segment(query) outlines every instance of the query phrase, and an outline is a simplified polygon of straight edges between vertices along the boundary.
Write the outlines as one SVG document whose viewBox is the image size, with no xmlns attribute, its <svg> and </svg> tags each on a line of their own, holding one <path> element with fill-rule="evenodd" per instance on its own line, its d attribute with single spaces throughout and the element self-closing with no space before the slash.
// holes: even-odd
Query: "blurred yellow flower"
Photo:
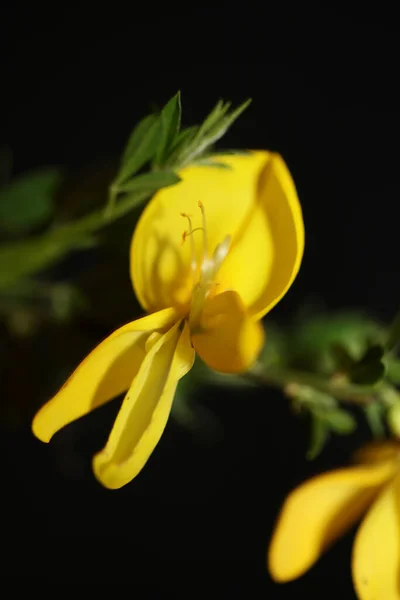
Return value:
<svg viewBox="0 0 400 600">
<path fill-rule="evenodd" d="M 62 427 L 125 391 L 127 392 L 105 448 L 94 457 L 93 466 L 96 477 L 107 488 L 119 488 L 134 478 L 144 466 L 159 440 L 167 422 L 178 380 L 192 368 L 195 350 L 210 367 L 225 373 L 246 371 L 256 359 L 263 345 L 264 335 L 260 320 L 287 291 L 298 271 L 303 253 L 304 235 L 302 215 L 293 181 L 281 157 L 264 150 L 243 155 L 218 156 L 218 162 L 224 162 L 228 168 L 205 166 L 189 166 L 178 173 L 183 180 L 176 185 L 160 190 L 147 205 L 136 227 L 131 246 L 131 278 L 138 298 L 148 315 L 120 328 L 95 348 L 79 366 L 55 397 L 40 410 L 33 420 L 33 433 L 45 443 Z"/>
<path fill-rule="evenodd" d="M 350 528 L 366 513 L 356 535 L 352 556 L 352 573 L 357 596 L 362 600 L 400 600 L 400 445 L 392 441 L 363 447 L 355 456 L 357 465 L 327 473 L 316 477 L 301 485 L 290 493 L 283 506 L 270 545 L 268 555 L 268 567 L 273 579 L 279 582 L 292 580 L 304 574 L 330 545 Z"/>
</svg>

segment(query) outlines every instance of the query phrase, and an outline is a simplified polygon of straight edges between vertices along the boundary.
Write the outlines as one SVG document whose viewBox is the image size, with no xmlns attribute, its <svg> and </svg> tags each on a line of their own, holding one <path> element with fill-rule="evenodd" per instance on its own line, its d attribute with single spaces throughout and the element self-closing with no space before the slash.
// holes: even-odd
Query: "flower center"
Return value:
<svg viewBox="0 0 400 600">
<path fill-rule="evenodd" d="M 228 253 L 231 241 L 231 236 L 227 235 L 221 243 L 217 245 L 212 255 L 209 254 L 207 230 L 204 204 L 199 200 L 198 205 L 200 209 L 202 217 L 202 226 L 193 228 L 191 216 L 185 213 L 181 213 L 181 216 L 187 219 L 189 228 L 183 232 L 182 239 L 183 244 L 189 237 L 191 246 L 191 270 L 193 281 L 192 297 L 188 320 L 192 329 L 198 327 L 202 310 L 206 299 L 215 289 L 219 285 L 215 280 L 216 275 Z M 203 240 L 201 260 L 199 265 L 196 256 L 196 252 L 193 234 L 201 230 Z"/>
</svg>

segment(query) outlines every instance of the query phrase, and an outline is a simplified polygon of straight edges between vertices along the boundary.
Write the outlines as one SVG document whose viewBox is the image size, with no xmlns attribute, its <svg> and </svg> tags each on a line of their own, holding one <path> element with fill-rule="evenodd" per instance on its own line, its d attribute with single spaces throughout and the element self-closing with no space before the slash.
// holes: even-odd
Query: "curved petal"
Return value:
<svg viewBox="0 0 400 600">
<path fill-rule="evenodd" d="M 132 322 L 120 328 L 98 345 L 81 363 L 56 395 L 40 409 L 33 419 L 32 428 L 34 435 L 44 442 L 48 442 L 55 433 L 67 424 L 82 416 L 128 389 L 140 366 L 145 355 L 145 342 L 151 332 L 156 331 L 165 331 L 177 318 L 176 312 L 172 309 L 167 309 Z"/>
<path fill-rule="evenodd" d="M 301 208 L 294 183 L 287 167 L 279 154 L 271 154 L 259 177 L 257 203 L 244 222 L 241 230 L 234 239 L 229 253 L 221 267 L 218 277 L 222 289 L 235 289 L 241 297 L 250 314 L 259 319 L 273 308 L 288 290 L 299 270 L 304 250 L 304 226 Z"/>
<path fill-rule="evenodd" d="M 94 457 L 93 468 L 97 478 L 106 488 L 115 489 L 122 487 L 134 478 L 141 471 L 157 444 L 165 428 L 170 412 L 178 380 L 191 369 L 194 359 L 194 353 L 190 340 L 187 323 L 181 333 L 179 322 L 164 335 L 154 337 L 140 368 L 124 400 L 105 448 Z"/>
<path fill-rule="evenodd" d="M 357 533 L 353 549 L 352 566 L 353 578 L 358 597 L 362 600 L 373 600 L 377 599 L 396 600 L 400 599 L 400 475 L 385 489 L 375 502 L 364 519 Z"/>
<path fill-rule="evenodd" d="M 257 358 L 262 348 L 264 341 L 264 331 L 262 325 L 249 317 L 239 296 L 236 292 L 228 291 L 217 295 L 206 301 L 201 318 L 199 331 L 192 332 L 192 342 L 196 351 L 205 363 L 212 368 L 223 373 L 236 373 L 246 371 Z"/>
<path fill-rule="evenodd" d="M 396 472 L 397 462 L 393 460 L 367 466 L 360 466 L 334 471 L 314 478 L 295 489 L 287 498 L 281 511 L 271 542 L 268 553 L 268 567 L 272 577 L 277 581 L 283 582 L 297 578 L 307 571 L 329 545 L 348 530 L 362 515 L 375 498 L 383 486 Z"/>
<path fill-rule="evenodd" d="M 198 205 L 199 201 L 203 202 L 207 227 L 208 249 L 211 256 L 217 246 L 229 235 L 234 238 L 241 228 L 247 216 L 253 209 L 257 200 L 257 192 L 259 176 L 270 155 L 268 152 L 253 152 L 245 155 L 218 156 L 218 161 L 223 162 L 231 168 L 227 169 L 205 166 L 189 166 L 178 173 L 183 180 L 175 185 L 158 191 L 144 210 L 135 230 L 131 247 L 131 276 L 136 294 L 143 307 L 150 312 L 169 306 L 182 306 L 188 301 L 191 291 L 190 269 L 191 259 L 191 244 L 189 240 L 182 246 L 182 234 L 188 227 L 187 221 L 180 216 L 182 212 L 191 214 L 194 229 L 202 225 L 202 216 Z M 203 251 L 203 237 L 200 230 L 192 236 L 197 263 L 201 262 Z"/>
</svg>

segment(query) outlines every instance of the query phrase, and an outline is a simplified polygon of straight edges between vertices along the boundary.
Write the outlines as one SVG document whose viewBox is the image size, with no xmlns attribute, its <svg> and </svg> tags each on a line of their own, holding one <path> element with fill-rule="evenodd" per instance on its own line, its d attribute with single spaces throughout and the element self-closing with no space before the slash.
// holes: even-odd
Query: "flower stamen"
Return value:
<svg viewBox="0 0 400 600">
<path fill-rule="evenodd" d="M 202 216 L 202 226 L 193 228 L 191 217 L 186 213 L 181 213 L 181 215 L 188 220 L 189 229 L 183 233 L 182 240 L 182 244 L 189 236 L 191 239 L 191 250 L 192 260 L 191 265 L 194 283 L 191 304 L 189 314 L 189 322 L 192 327 L 198 327 L 204 304 L 208 296 L 215 295 L 219 283 L 214 280 L 216 275 L 227 255 L 229 250 L 231 239 L 230 235 L 226 236 L 223 241 L 216 246 L 212 256 L 209 255 L 207 228 L 205 210 L 203 203 L 198 200 L 198 207 L 200 208 Z M 196 262 L 196 251 L 194 243 L 193 234 L 197 231 L 202 231 L 203 235 L 203 253 L 199 271 Z"/>
<path fill-rule="evenodd" d="M 202 201 L 198 201 L 198 206 L 200 209 L 202 214 L 203 244 L 203 263 L 207 264 L 208 258 L 208 244 L 207 231 L 205 213 L 204 205 L 203 205 Z"/>
<path fill-rule="evenodd" d="M 193 278 L 195 278 L 196 274 L 197 267 L 196 262 L 196 256 L 195 249 L 194 240 L 192 236 L 194 230 L 192 224 L 191 216 L 184 212 L 180 212 L 181 216 L 187 219 L 189 226 L 189 230 L 184 231 L 182 235 L 182 244 L 185 242 L 187 237 L 190 237 L 191 249 L 191 267 Z"/>
</svg>

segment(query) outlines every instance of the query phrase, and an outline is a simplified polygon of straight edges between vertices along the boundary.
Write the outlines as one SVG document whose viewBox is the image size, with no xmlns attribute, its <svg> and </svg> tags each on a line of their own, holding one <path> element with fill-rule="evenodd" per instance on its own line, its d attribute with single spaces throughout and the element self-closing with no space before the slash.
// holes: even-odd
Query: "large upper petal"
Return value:
<svg viewBox="0 0 400 600">
<path fill-rule="evenodd" d="M 373 464 L 353 467 L 331 472 L 314 478 L 296 488 L 287 498 L 280 513 L 268 552 L 268 566 L 272 577 L 277 581 L 288 581 L 299 577 L 309 569 L 328 546 L 350 528 L 362 515 L 374 500 L 384 484 L 394 476 L 397 468 L 397 461 L 393 459 Z"/>
<path fill-rule="evenodd" d="M 397 476 L 376 500 L 364 519 L 357 533 L 353 549 L 352 566 L 354 584 L 360 600 L 374 600 L 378 599 L 391 600 L 399 600 L 400 596 L 400 476 Z"/>
<path fill-rule="evenodd" d="M 133 382 L 125 397 L 105 448 L 94 457 L 93 466 L 96 477 L 106 487 L 113 489 L 119 488 L 131 481 L 141 470 L 147 461 L 163 433 L 169 416 L 178 380 L 191 369 L 194 359 L 194 351 L 191 345 L 188 324 L 181 330 L 181 324 L 177 322 L 166 334 L 153 336 L 147 345 L 147 353 Z"/>
<path fill-rule="evenodd" d="M 270 156 L 269 152 L 254 152 L 247 155 L 219 156 L 215 159 L 224 162 L 230 169 L 217 168 L 208 166 L 190 166 L 180 171 L 181 182 L 173 186 L 160 190 L 146 206 L 136 227 L 131 246 L 131 275 L 135 291 L 140 302 L 149 312 L 169 306 L 185 304 L 191 294 L 190 279 L 191 245 L 189 240 L 182 246 L 182 232 L 188 228 L 188 223 L 181 217 L 181 211 L 192 215 L 193 227 L 201 226 L 202 222 L 198 201 L 203 202 L 207 224 L 208 250 L 211 255 L 216 246 L 230 234 L 233 238 L 238 234 L 256 205 L 259 177 Z M 193 235 L 197 260 L 201 261 L 203 250 L 203 238 L 200 230 Z"/>
<path fill-rule="evenodd" d="M 41 441 L 48 442 L 54 434 L 65 425 L 82 416 L 128 389 L 140 366 L 145 356 L 145 343 L 151 333 L 157 331 L 164 331 L 176 321 L 177 315 L 173 309 L 167 309 L 132 322 L 120 328 L 104 340 L 84 359 L 57 394 L 38 411 L 34 418 L 32 425 L 33 432 Z"/>
<path fill-rule="evenodd" d="M 257 318 L 261 318 L 280 300 L 290 287 L 299 270 L 304 250 L 304 227 L 302 213 L 295 186 L 287 166 L 280 155 L 272 153 L 268 155 L 258 179 L 257 197 L 255 204 L 243 222 L 240 231 L 236 233 L 229 253 L 218 274 L 218 280 L 222 289 L 235 289 L 240 295 L 250 314 Z"/>
<path fill-rule="evenodd" d="M 256 360 L 262 348 L 264 341 L 264 330 L 260 323 L 250 318 L 238 294 L 232 291 L 226 291 L 207 300 L 202 313 L 199 329 L 192 332 L 192 340 L 195 350 L 208 366 L 218 371 L 226 373 L 236 373 L 246 371 Z"/>
</svg>

